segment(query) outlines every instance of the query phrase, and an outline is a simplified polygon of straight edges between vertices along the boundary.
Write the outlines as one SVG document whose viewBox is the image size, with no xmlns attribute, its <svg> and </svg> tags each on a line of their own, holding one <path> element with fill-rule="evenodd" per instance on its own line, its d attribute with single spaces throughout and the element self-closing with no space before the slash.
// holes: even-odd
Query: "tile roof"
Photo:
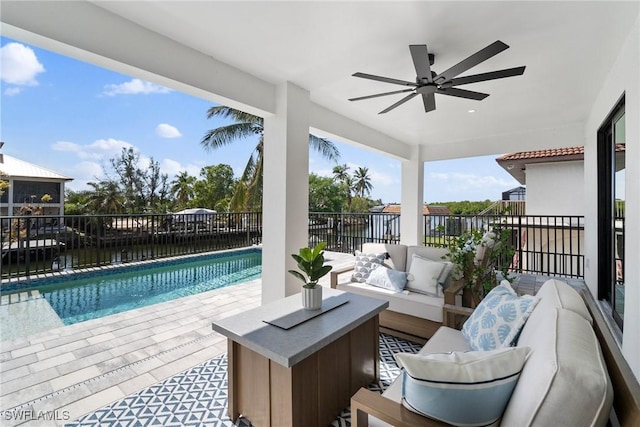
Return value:
<svg viewBox="0 0 640 427">
<path fill-rule="evenodd" d="M 55 180 L 61 180 L 68 181 L 73 180 L 73 178 L 62 175 L 50 170 L 22 160 L 9 156 L 5 154 L 1 154 L 0 171 L 9 177 L 35 178 Z"/>
<path fill-rule="evenodd" d="M 423 214 L 436 214 L 434 215 L 443 214 L 452 214 L 449 208 L 445 206 L 432 206 L 424 204 L 423 207 Z M 384 213 L 394 213 L 399 214 L 401 211 L 401 204 L 390 204 L 386 205 L 382 211 Z"/>
<path fill-rule="evenodd" d="M 584 147 L 580 146 L 581 147 L 572 147 L 560 148 L 541 150 L 510 153 L 505 154 L 497 158 L 496 161 L 508 160 L 531 159 L 555 157 L 574 155 L 584 155 Z"/>
<path fill-rule="evenodd" d="M 584 156 L 584 146 L 578 146 L 576 147 L 570 147 L 541 150 L 510 153 L 505 154 L 497 158 L 496 161 L 512 160 L 533 159 L 553 158 L 567 156 Z M 616 152 L 625 151 L 625 144 L 616 144 Z"/>
</svg>

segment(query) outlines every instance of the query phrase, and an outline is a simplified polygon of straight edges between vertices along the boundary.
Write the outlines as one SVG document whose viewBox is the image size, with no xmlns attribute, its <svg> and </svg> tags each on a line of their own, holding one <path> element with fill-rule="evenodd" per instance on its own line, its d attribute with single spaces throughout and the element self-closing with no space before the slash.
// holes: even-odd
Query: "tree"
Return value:
<svg viewBox="0 0 640 427">
<path fill-rule="evenodd" d="M 171 183 L 170 193 L 172 194 L 176 201 L 179 209 L 186 207 L 191 199 L 194 197 L 194 185 L 197 179 L 196 177 L 190 175 L 185 171 L 181 171 L 174 179 Z"/>
<path fill-rule="evenodd" d="M 341 165 L 336 165 L 333 169 L 334 180 L 342 184 L 344 192 L 346 196 L 347 206 L 347 211 L 351 213 L 352 200 L 353 180 L 351 176 L 348 172 L 349 168 L 345 163 Z"/>
<path fill-rule="evenodd" d="M 107 179 L 97 182 L 88 182 L 88 185 L 92 187 L 93 191 L 88 194 L 87 201 L 87 207 L 90 213 L 97 214 L 114 214 L 121 213 L 125 210 L 126 198 L 117 182 L 109 179 Z"/>
<path fill-rule="evenodd" d="M 363 198 L 370 193 L 373 188 L 367 167 L 359 167 L 354 173 L 354 190 L 359 196 Z"/>
<path fill-rule="evenodd" d="M 264 141 L 264 133 L 263 118 L 225 106 L 210 107 L 207 113 L 207 118 L 215 117 L 233 120 L 233 123 L 207 131 L 201 141 L 201 145 L 208 151 L 213 150 L 240 140 L 248 140 L 252 137 L 258 136 L 257 143 L 253 152 L 248 160 L 240 179 L 243 185 L 236 185 L 232 199 L 236 201 L 230 205 L 237 210 L 260 210 L 262 206 L 263 149 Z M 328 160 L 338 160 L 339 153 L 333 142 L 309 134 L 309 142 L 310 146 Z M 236 194 L 241 191 L 245 194 Z"/>
<path fill-rule="evenodd" d="M 309 212 L 339 212 L 344 204 L 344 193 L 342 188 L 330 178 L 326 177 L 322 177 L 312 173 L 309 176 Z"/>
<path fill-rule="evenodd" d="M 87 190 L 79 191 L 74 191 L 67 188 L 65 192 L 65 196 L 64 209 L 65 215 L 81 215 L 89 213 L 87 205 L 88 205 L 91 192 Z"/>
<path fill-rule="evenodd" d="M 121 184 L 124 195 L 124 208 L 127 213 L 139 213 L 146 210 L 155 211 L 166 201 L 166 197 L 169 192 L 168 187 L 168 176 L 165 174 L 161 174 L 159 164 L 151 158 L 146 168 L 140 167 L 140 154 L 130 147 L 122 149 L 120 156 L 110 159 L 111 166 L 118 177 Z M 115 182 L 112 178 L 108 180 Z M 116 186 L 120 186 L 116 182 Z"/>
<path fill-rule="evenodd" d="M 194 184 L 194 201 L 195 207 L 201 207 L 215 209 L 222 200 L 226 205 L 231 197 L 234 186 L 234 176 L 232 167 L 226 164 L 220 164 L 213 166 L 207 166 L 201 169 L 200 175 L 201 179 Z"/>
</svg>

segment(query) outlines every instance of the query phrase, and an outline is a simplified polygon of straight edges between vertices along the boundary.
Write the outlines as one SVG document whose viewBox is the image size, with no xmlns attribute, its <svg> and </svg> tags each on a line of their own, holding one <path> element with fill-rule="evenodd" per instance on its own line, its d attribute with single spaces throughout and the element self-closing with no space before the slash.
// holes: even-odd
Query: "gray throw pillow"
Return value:
<svg viewBox="0 0 640 427">
<path fill-rule="evenodd" d="M 355 262 L 354 271 L 352 275 L 351 281 L 363 283 L 366 282 L 371 272 L 382 264 L 387 257 L 387 253 L 363 253 L 359 251 L 355 251 Z"/>
</svg>

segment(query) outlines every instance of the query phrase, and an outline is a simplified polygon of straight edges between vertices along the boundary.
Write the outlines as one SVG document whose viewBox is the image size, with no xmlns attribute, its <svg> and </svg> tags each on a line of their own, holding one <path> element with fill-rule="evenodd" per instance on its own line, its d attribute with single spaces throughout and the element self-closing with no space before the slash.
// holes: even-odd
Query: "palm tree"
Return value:
<svg viewBox="0 0 640 427">
<path fill-rule="evenodd" d="M 189 201 L 193 198 L 194 194 L 194 190 L 193 186 L 196 181 L 196 177 L 190 175 L 185 171 L 181 171 L 171 183 L 171 188 L 170 190 L 176 199 L 177 202 L 180 207 L 185 207 Z"/>
<path fill-rule="evenodd" d="M 373 188 L 370 177 L 367 172 L 369 172 L 367 167 L 359 167 L 354 173 L 354 179 L 355 181 L 354 186 L 354 190 L 359 196 L 363 198 L 370 193 Z"/>
<path fill-rule="evenodd" d="M 233 123 L 207 131 L 201 141 L 201 145 L 208 151 L 230 144 L 238 140 L 243 140 L 258 135 L 258 141 L 253 152 L 250 156 L 240 179 L 241 184 L 236 185 L 232 199 L 232 210 L 260 210 L 262 206 L 262 194 L 264 127 L 263 118 L 225 106 L 210 107 L 207 113 L 207 118 L 217 117 L 224 119 L 232 119 Z M 331 141 L 309 134 L 309 145 L 326 159 L 336 161 L 339 157 L 339 151 Z"/>
<path fill-rule="evenodd" d="M 341 165 L 336 165 L 333 169 L 334 180 L 344 185 L 345 190 L 346 194 L 347 206 L 347 211 L 350 212 L 351 211 L 352 199 L 353 179 L 348 172 L 349 168 L 345 163 Z"/>
<path fill-rule="evenodd" d="M 112 214 L 121 213 L 124 209 L 126 203 L 126 199 L 123 195 L 123 192 L 118 183 L 111 179 L 108 179 L 97 182 L 88 182 L 89 186 L 93 187 L 93 191 L 89 193 L 87 204 L 92 213 L 105 214 Z"/>
</svg>

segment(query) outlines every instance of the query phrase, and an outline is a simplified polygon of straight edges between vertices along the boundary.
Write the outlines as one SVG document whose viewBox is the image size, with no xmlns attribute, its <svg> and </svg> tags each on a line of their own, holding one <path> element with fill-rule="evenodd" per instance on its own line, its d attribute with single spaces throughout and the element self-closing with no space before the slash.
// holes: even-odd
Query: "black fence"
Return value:
<svg viewBox="0 0 640 427">
<path fill-rule="evenodd" d="M 0 240 L 2 244 L 1 269 L 2 279 L 68 270 L 117 264 L 249 246 L 261 243 L 262 233 L 262 213 L 209 213 L 200 214 L 48 216 L 41 215 L 5 217 L 0 218 Z"/>
<path fill-rule="evenodd" d="M 0 218 L 0 239 L 2 246 L 1 270 L 3 279 L 75 269 L 119 264 L 142 260 L 170 257 L 260 244 L 262 240 L 262 213 L 212 213 L 205 214 L 121 215 L 81 216 L 17 216 Z M 511 241 L 515 254 L 510 264 L 514 272 L 563 276 L 580 278 L 584 276 L 584 218 L 579 216 L 528 216 L 494 215 L 471 216 L 455 215 L 424 215 L 424 246 L 448 247 L 455 237 L 471 230 L 488 230 L 498 225 L 511 231 Z M 400 242 L 400 215 L 389 213 L 309 213 L 309 244 L 313 245 L 321 241 L 327 242 L 326 250 L 350 253 L 360 249 L 365 242 L 396 244 Z"/>
<path fill-rule="evenodd" d="M 487 231 L 498 226 L 511 231 L 511 244 L 516 253 L 510 263 L 512 271 L 516 272 L 580 278 L 584 277 L 584 216 L 482 215 L 424 215 L 424 246 L 447 247 L 453 243 L 455 238 L 463 233 L 473 230 Z M 387 243 L 400 243 L 400 215 L 387 213 L 351 214 L 327 213 L 311 213 L 309 221 L 309 244 L 313 245 L 319 241 L 326 241 L 328 250 L 350 253 L 361 248 L 364 242 Z"/>
</svg>

